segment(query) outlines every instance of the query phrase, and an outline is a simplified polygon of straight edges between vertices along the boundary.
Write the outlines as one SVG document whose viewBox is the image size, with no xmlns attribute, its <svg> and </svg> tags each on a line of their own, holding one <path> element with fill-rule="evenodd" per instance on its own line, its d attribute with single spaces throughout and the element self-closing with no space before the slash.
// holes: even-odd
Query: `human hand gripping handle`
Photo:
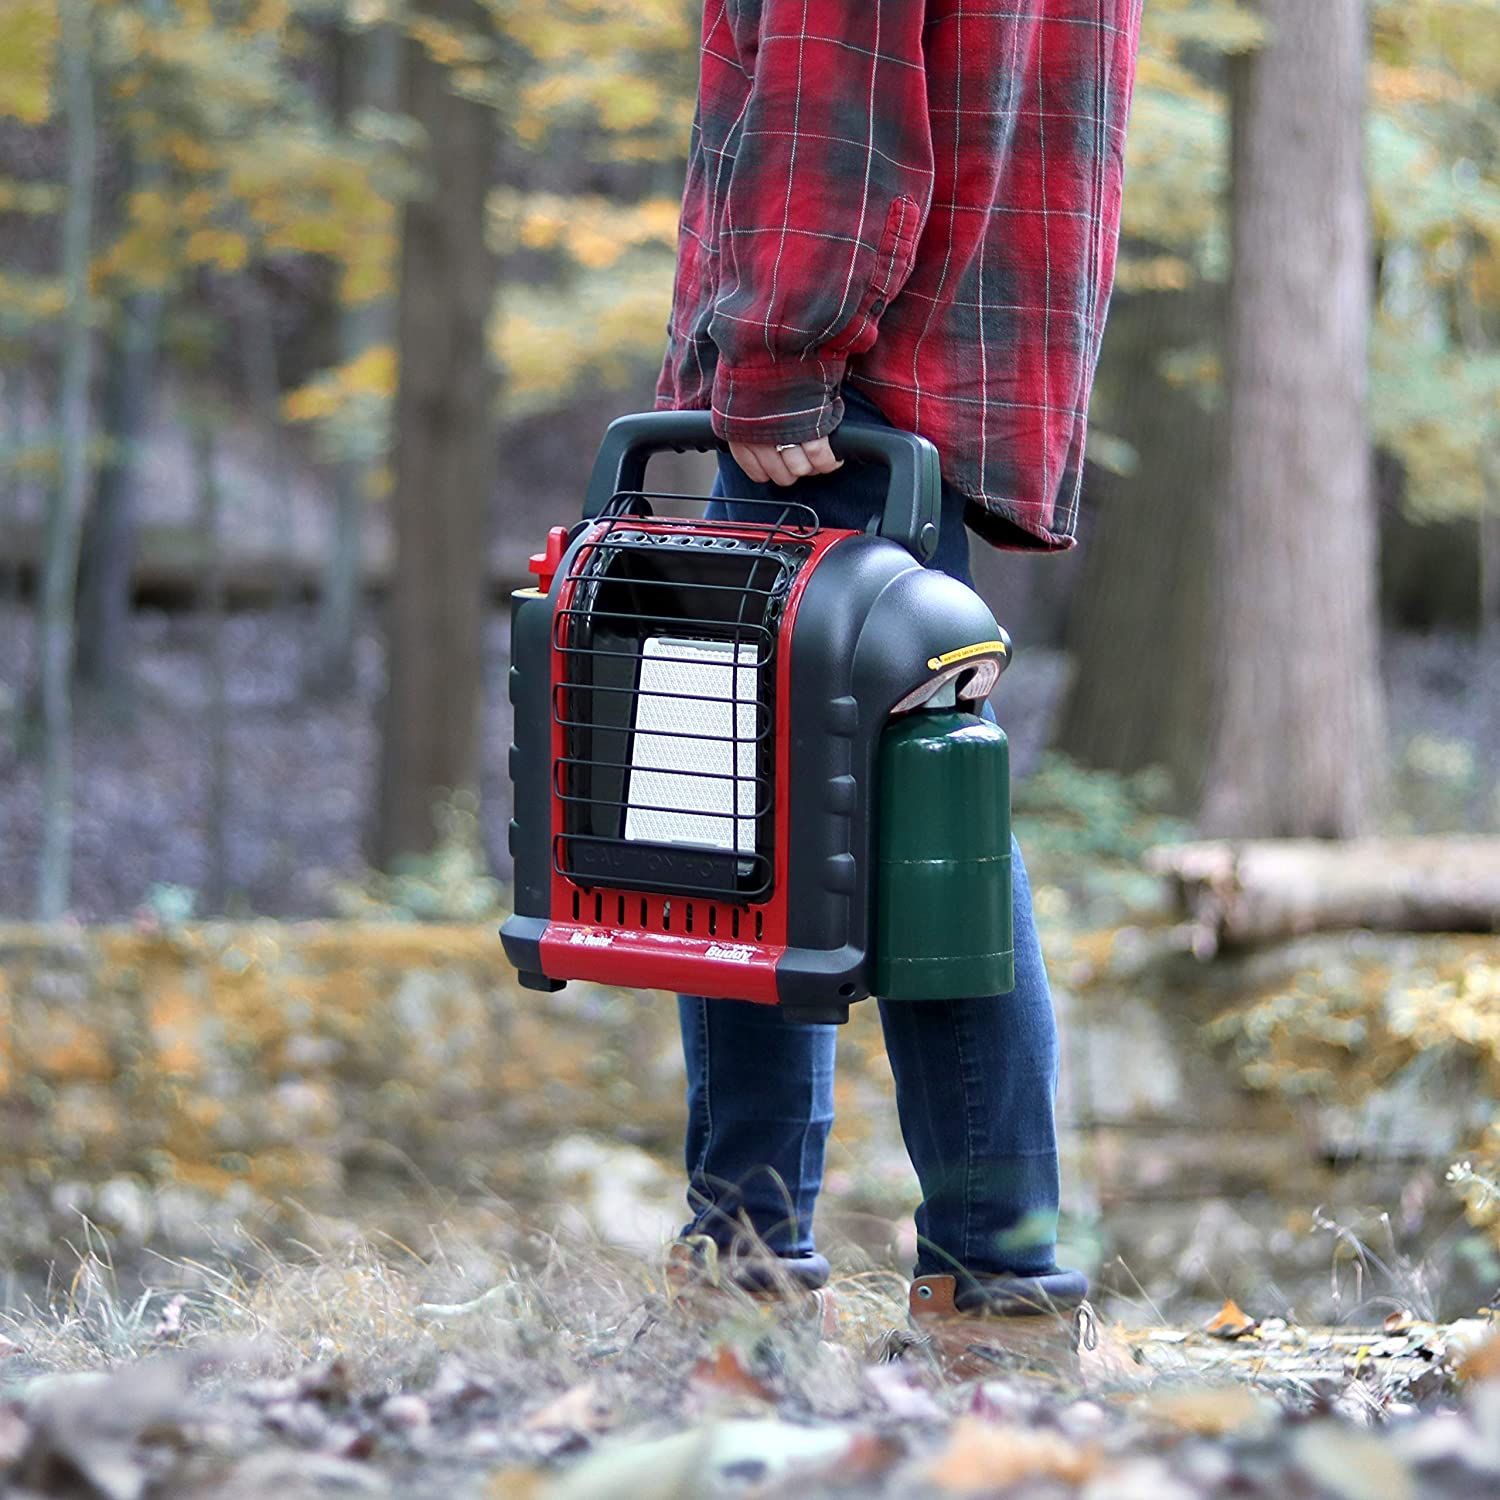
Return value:
<svg viewBox="0 0 1500 1500">
<path fill-rule="evenodd" d="M 771 482 L 781 486 L 791 485 L 798 479 L 815 473 L 830 474 L 842 466 L 843 460 L 837 457 L 828 438 L 817 438 L 809 441 L 773 444 L 747 443 L 731 441 L 728 445 L 731 456 L 750 479 L 759 483 Z"/>
<path fill-rule="evenodd" d="M 836 465 L 850 458 L 879 462 L 889 470 L 889 485 L 879 530 L 881 535 L 902 544 L 921 562 L 929 561 L 937 547 L 941 500 L 941 482 L 937 450 L 930 442 L 912 433 L 865 424 L 846 424 L 824 440 Z M 707 411 L 666 410 L 620 416 L 608 427 L 591 475 L 583 511 L 585 521 L 600 516 L 616 494 L 644 490 L 646 464 L 653 453 L 669 449 L 711 451 L 728 447 L 714 432 Z"/>
</svg>

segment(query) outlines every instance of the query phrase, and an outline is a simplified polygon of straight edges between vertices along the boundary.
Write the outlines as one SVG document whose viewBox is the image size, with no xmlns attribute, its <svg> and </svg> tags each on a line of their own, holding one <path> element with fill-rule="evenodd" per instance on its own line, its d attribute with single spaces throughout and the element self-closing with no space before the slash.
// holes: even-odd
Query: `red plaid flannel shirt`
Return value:
<svg viewBox="0 0 1500 1500">
<path fill-rule="evenodd" d="M 842 420 L 841 381 L 850 380 L 897 425 L 934 441 L 947 479 L 970 498 L 969 525 L 997 545 L 1059 550 L 1073 545 L 1089 398 L 1115 265 L 1125 140 L 1142 0 L 706 0 L 700 90 L 691 137 L 668 346 L 657 389 L 657 407 L 712 409 L 718 435 L 739 442 L 794 442 L 828 434 Z"/>
</svg>

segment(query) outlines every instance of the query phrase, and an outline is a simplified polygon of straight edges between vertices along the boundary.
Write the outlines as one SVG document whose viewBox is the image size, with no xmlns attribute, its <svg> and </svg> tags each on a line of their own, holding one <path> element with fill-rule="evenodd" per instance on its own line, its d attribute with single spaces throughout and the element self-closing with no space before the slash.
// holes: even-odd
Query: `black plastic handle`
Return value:
<svg viewBox="0 0 1500 1500">
<path fill-rule="evenodd" d="M 669 449 L 676 451 L 714 451 L 728 448 L 712 431 L 710 414 L 706 411 L 664 410 L 620 416 L 609 424 L 593 468 L 583 508 L 584 519 L 598 518 L 617 492 L 643 490 L 647 462 L 652 454 Z"/>
<path fill-rule="evenodd" d="M 938 452 L 929 441 L 909 432 L 858 423 L 841 425 L 829 438 L 834 453 L 839 459 L 881 462 L 889 471 L 888 489 L 878 534 L 904 545 L 920 561 L 926 563 L 935 553 L 939 537 L 941 486 Z M 713 433 L 709 412 L 666 410 L 624 415 L 610 423 L 594 465 L 583 507 L 585 520 L 599 516 L 617 492 L 643 490 L 647 462 L 654 452 L 727 450 L 727 445 Z M 787 490 L 787 500 L 796 500 L 795 486 Z"/>
<path fill-rule="evenodd" d="M 941 511 L 941 479 L 938 450 L 929 440 L 903 430 L 859 423 L 841 425 L 829 438 L 837 458 L 880 462 L 889 470 L 888 488 L 878 534 L 904 545 L 923 564 L 930 560 L 937 550 Z"/>
</svg>

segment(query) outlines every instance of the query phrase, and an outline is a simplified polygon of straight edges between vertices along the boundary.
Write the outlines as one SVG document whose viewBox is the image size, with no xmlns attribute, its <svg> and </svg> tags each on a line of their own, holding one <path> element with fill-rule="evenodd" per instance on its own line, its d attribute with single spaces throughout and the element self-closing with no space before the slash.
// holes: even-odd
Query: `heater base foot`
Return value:
<svg viewBox="0 0 1500 1500">
<path fill-rule="evenodd" d="M 523 988 L 543 992 L 555 992 L 565 988 L 566 981 L 555 979 L 540 973 L 518 971 L 517 976 L 518 982 Z"/>
<path fill-rule="evenodd" d="M 782 1005 L 780 1009 L 784 1020 L 789 1023 L 800 1024 L 826 1024 L 839 1025 L 848 1024 L 850 1007 L 846 1004 L 830 1004 L 818 1006 L 794 1005 Z"/>
</svg>

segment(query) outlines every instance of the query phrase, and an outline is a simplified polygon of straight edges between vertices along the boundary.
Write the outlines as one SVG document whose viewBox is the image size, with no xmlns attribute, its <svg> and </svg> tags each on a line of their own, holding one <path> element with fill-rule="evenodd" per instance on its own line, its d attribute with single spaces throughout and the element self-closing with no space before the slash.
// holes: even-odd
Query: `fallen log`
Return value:
<svg viewBox="0 0 1500 1500">
<path fill-rule="evenodd" d="M 1314 931 L 1356 928 L 1409 931 L 1500 932 L 1500 837 L 1435 836 L 1334 841 L 1279 839 L 1201 842 L 1155 848 L 1146 854 L 1147 867 L 1172 882 L 1194 953 L 1210 958 L 1218 949 L 1281 940 Z"/>
</svg>

